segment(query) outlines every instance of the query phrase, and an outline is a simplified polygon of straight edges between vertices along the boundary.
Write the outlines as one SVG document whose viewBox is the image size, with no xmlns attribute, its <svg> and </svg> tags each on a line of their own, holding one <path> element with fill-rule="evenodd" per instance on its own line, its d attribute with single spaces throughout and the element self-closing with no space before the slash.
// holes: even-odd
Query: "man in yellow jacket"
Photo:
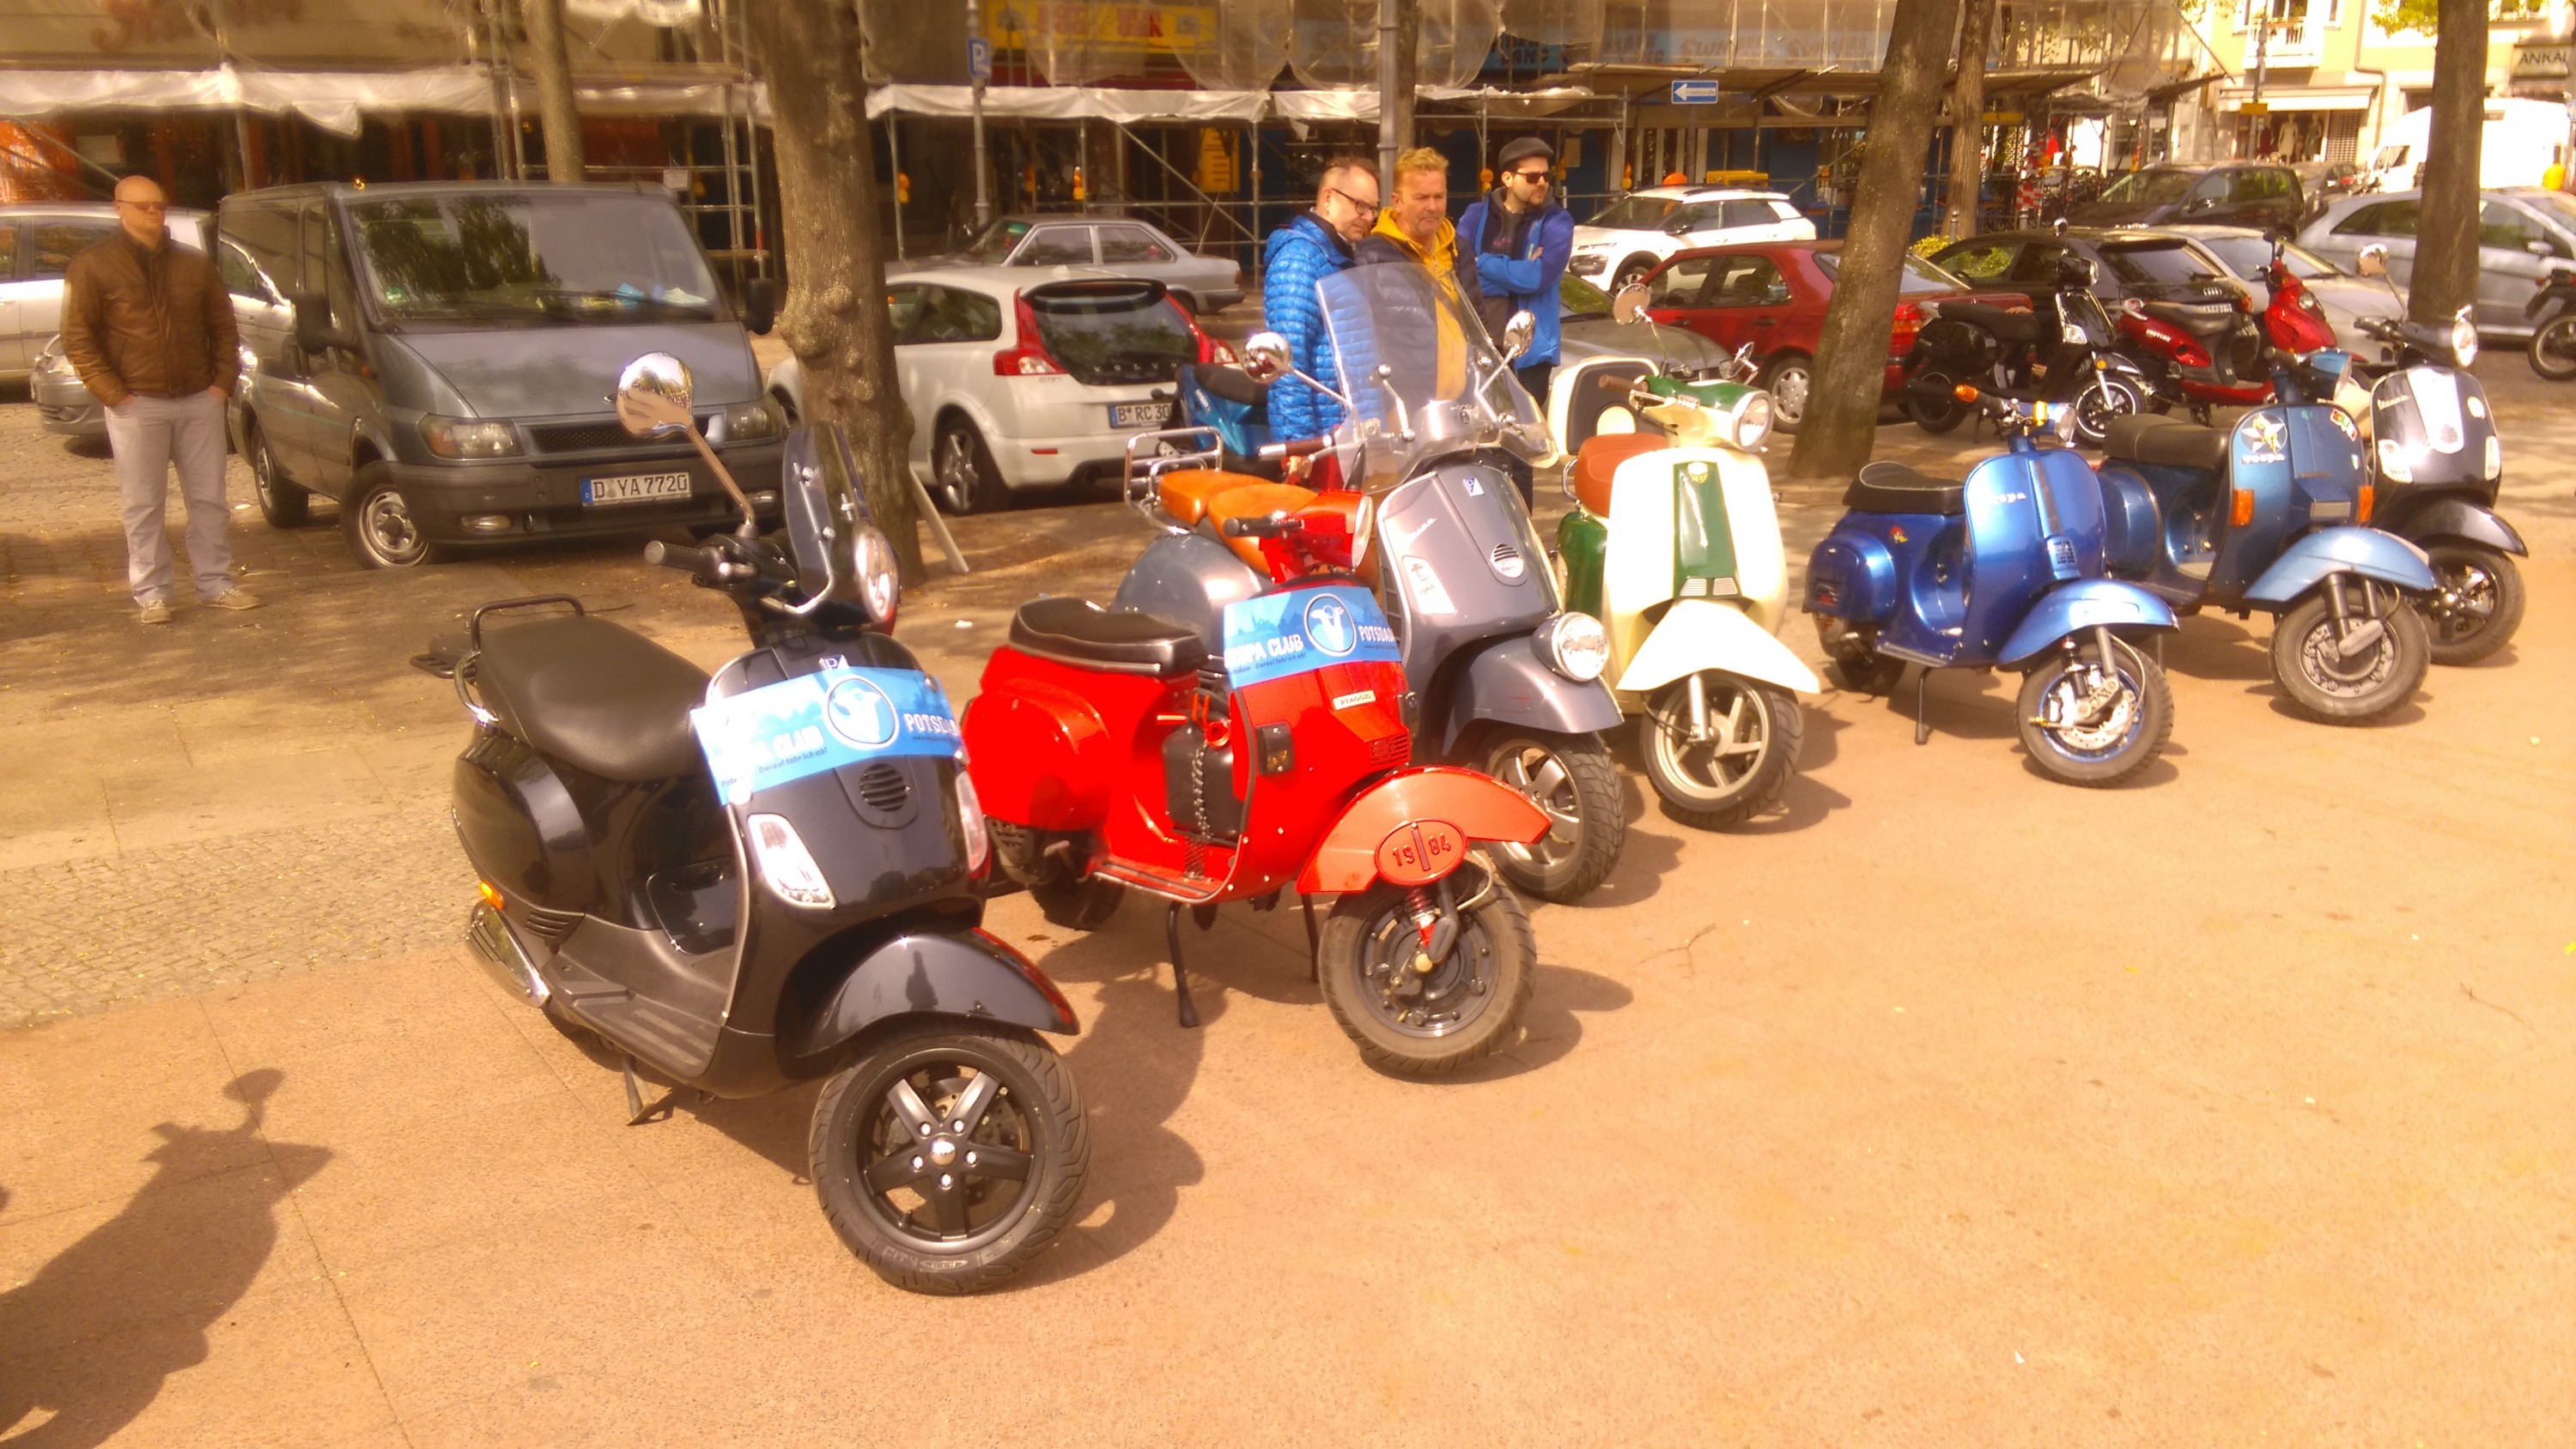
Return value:
<svg viewBox="0 0 2576 1449">
<path fill-rule="evenodd" d="M 1448 217 L 1447 158 L 1435 149 L 1421 146 L 1401 153 L 1396 160 L 1391 202 L 1356 250 L 1359 264 L 1393 261 L 1415 262 L 1427 267 L 1449 297 L 1460 302 L 1471 316 L 1476 314 L 1479 282 L 1472 267 L 1459 267 L 1455 227 Z"/>
</svg>

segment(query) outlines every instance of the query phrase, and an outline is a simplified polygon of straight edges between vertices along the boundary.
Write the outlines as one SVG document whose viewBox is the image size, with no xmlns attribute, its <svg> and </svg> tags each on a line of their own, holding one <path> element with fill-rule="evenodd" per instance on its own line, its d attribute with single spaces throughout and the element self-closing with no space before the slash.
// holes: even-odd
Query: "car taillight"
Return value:
<svg viewBox="0 0 2576 1449">
<path fill-rule="evenodd" d="M 1891 335 L 1891 354 L 1902 354 L 1909 349 L 1925 323 L 1925 315 L 1920 305 L 1912 302 L 1902 302 L 1895 309 L 1893 331 Z"/>
<path fill-rule="evenodd" d="M 1037 325 L 1034 311 L 1023 294 L 1015 297 L 1015 314 L 1019 346 L 994 354 L 993 369 L 995 375 L 1007 377 L 1063 375 L 1065 369 L 1046 349 Z"/>
</svg>

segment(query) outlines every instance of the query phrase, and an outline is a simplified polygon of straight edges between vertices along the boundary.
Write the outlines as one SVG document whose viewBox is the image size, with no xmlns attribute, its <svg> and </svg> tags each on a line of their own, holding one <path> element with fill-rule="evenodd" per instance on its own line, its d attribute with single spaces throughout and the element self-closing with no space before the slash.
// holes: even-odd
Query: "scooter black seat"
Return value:
<svg viewBox="0 0 2576 1449">
<path fill-rule="evenodd" d="M 1144 612 L 1104 610 L 1091 601 L 1072 598 L 1044 598 L 1022 605 L 1014 614 L 1009 634 L 1009 646 L 1027 654 L 1084 669 L 1159 677 L 1193 672 L 1206 660 L 1206 645 L 1195 631 Z"/>
<path fill-rule="evenodd" d="M 1844 494 L 1843 505 L 1857 512 L 1956 516 L 1964 513 L 1964 483 L 1959 480 L 1934 477 L 1892 460 L 1866 464 Z"/>
<path fill-rule="evenodd" d="M 2106 421 L 2104 446 L 2105 458 L 2212 472 L 2220 472 L 2227 466 L 2230 431 L 2201 425 L 2179 419 L 2150 415 L 2115 416 Z"/>
<path fill-rule="evenodd" d="M 2198 303 L 2167 301 L 2148 301 L 2141 304 L 2146 315 L 2173 325 L 2198 338 L 2206 339 L 2223 336 L 2234 328 L 2238 314 L 2233 306 L 2224 302 Z"/>
<path fill-rule="evenodd" d="M 474 670 L 475 689 L 502 729 L 543 754 L 612 781 L 647 782 L 677 778 L 699 767 L 700 759 L 688 712 L 703 703 L 709 676 L 683 658 L 616 624 L 583 615 L 537 619 L 486 632 Z"/>
<path fill-rule="evenodd" d="M 1939 315 L 1944 318 L 1968 323 L 1985 329 L 2002 342 L 2027 343 L 2042 341 L 2049 333 L 2047 320 L 2035 311 L 2019 312 L 1988 304 L 1971 302 L 1948 302 L 1940 305 Z"/>
</svg>

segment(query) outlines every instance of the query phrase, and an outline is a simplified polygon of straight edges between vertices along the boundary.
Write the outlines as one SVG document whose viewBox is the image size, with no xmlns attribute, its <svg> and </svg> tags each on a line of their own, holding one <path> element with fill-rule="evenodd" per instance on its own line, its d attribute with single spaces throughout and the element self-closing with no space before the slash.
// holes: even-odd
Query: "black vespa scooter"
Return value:
<svg viewBox="0 0 2576 1449">
<path fill-rule="evenodd" d="M 2099 448 L 2112 418 L 2147 413 L 2155 395 L 2153 379 L 2124 351 L 2115 325 L 2092 291 L 2096 278 L 2092 261 L 2069 254 L 2061 258 L 2056 287 L 2035 298 L 2039 309 L 2024 313 L 1978 302 L 1943 302 L 1918 335 L 1909 356 L 1905 409 L 1926 432 L 1947 433 L 1971 414 L 1955 395 L 1959 384 L 1970 384 L 1989 397 L 2071 407 L 2077 442 Z"/>
<path fill-rule="evenodd" d="M 1086 1177 L 1089 1137 L 1080 1098 L 1055 1051 L 1036 1033 L 1077 1030 L 1070 1003 L 1024 955 L 979 928 L 989 839 L 942 689 L 890 635 L 898 592 L 891 546 L 869 521 L 850 445 L 837 429 L 794 432 L 782 462 L 788 545 L 760 539 L 752 522 L 700 549 L 647 545 L 647 561 L 683 570 L 737 604 L 754 646 L 714 676 L 561 595 L 479 607 L 453 675 L 475 730 L 454 771 L 454 819 L 481 883 L 467 938 L 494 976 L 572 1036 L 595 1036 L 624 1057 L 632 1120 L 658 1117 L 682 1090 L 742 1098 L 825 1077 L 810 1132 L 811 1171 L 825 1213 L 848 1246 L 889 1282 L 917 1292 L 960 1293 L 993 1287 L 1029 1264 L 1067 1223 Z M 694 430 L 689 373 L 676 358 L 653 353 L 627 367 L 615 396 L 619 420 L 638 437 Z M 648 1108 L 635 1079 L 639 1062 L 680 1085 Z M 740 489 L 710 452 L 707 462 L 751 518 Z"/>
</svg>

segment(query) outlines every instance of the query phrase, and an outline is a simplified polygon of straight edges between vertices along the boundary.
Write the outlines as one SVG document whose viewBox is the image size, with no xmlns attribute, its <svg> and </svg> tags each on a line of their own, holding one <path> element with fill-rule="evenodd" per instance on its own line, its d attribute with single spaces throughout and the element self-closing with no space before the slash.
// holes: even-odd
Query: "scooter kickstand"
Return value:
<svg viewBox="0 0 2576 1449">
<path fill-rule="evenodd" d="M 1301 893 L 1300 900 L 1309 947 L 1310 983 L 1320 983 L 1320 960 L 1318 928 L 1314 914 L 1311 896 Z"/>
<path fill-rule="evenodd" d="M 673 1115 L 675 1102 L 684 1088 L 674 1086 L 648 1107 L 644 1104 L 634 1058 L 630 1055 L 622 1055 L 623 1086 L 630 1115 L 627 1126 L 635 1126 Z"/>
<path fill-rule="evenodd" d="M 1927 744 L 1930 733 L 1927 708 L 1928 667 L 1916 666 L 1916 724 L 1914 742 L 1918 747 Z"/>
<path fill-rule="evenodd" d="M 1186 1029 L 1194 1029 L 1200 1026 L 1200 1019 L 1194 1004 L 1186 978 L 1179 925 L 1182 906 L 1179 902 L 1171 902 L 1167 908 L 1166 926 L 1167 942 L 1175 977 L 1178 1025 Z"/>
</svg>

